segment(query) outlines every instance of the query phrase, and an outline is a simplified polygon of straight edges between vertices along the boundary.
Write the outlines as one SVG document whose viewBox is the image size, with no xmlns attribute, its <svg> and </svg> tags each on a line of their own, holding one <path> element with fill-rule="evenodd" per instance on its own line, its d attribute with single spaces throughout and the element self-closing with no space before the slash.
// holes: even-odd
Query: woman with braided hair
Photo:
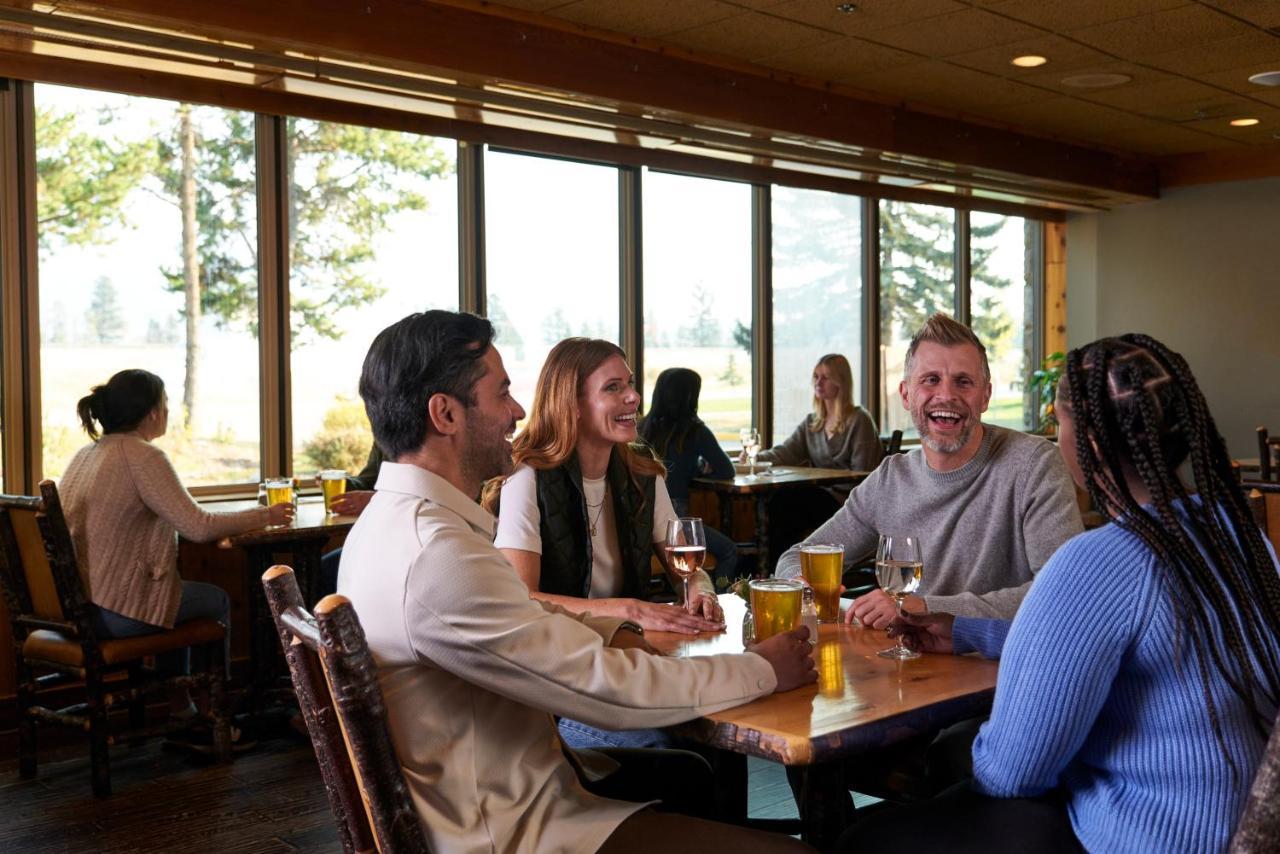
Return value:
<svg viewBox="0 0 1280 854">
<path fill-rule="evenodd" d="M 1253 521 L 1204 398 L 1184 358 L 1149 336 L 1133 334 L 1099 340 L 1069 353 L 1057 400 L 1060 450 L 1076 482 L 1085 487 L 1110 524 L 1071 539 L 1044 565 L 1013 622 L 907 614 L 889 629 L 926 652 L 975 652 L 1001 660 L 993 712 L 973 745 L 973 781 L 898 815 L 884 814 L 849 831 L 848 847 L 903 850 L 1222 851 L 1228 846 L 1275 717 L 1280 689 L 1280 582 L 1275 555 Z"/>
</svg>

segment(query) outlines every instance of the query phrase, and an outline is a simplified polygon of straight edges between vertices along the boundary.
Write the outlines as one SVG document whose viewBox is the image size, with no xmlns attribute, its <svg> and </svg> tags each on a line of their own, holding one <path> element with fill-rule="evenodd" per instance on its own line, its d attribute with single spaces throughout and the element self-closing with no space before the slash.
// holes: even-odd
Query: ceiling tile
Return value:
<svg viewBox="0 0 1280 854">
<path fill-rule="evenodd" d="M 1280 4 L 1274 0 L 1200 0 L 1206 4 L 1219 9 L 1224 12 L 1246 20 L 1263 28 L 1280 27 Z"/>
<path fill-rule="evenodd" d="M 829 42 L 790 50 L 763 58 L 760 64 L 819 80 L 849 83 L 856 74 L 875 72 L 916 62 L 920 59 L 912 54 L 852 38 L 841 37 Z"/>
<path fill-rule="evenodd" d="M 1190 102 L 1199 99 L 1209 100 L 1224 97 L 1224 93 L 1212 87 L 1180 77 L 1167 76 L 1162 79 L 1105 89 L 1079 91 L 1076 97 L 1122 109 L 1142 112 L 1144 108 L 1170 104 Z"/>
<path fill-rule="evenodd" d="M 878 30 L 866 37 L 870 40 L 933 57 L 945 57 L 1037 37 L 1041 33 L 1033 27 L 977 9 L 967 10 L 938 16 L 922 21 Z"/>
<path fill-rule="evenodd" d="M 821 29 L 756 12 L 747 12 L 719 21 L 668 34 L 662 37 L 663 41 L 698 51 L 708 51 L 743 60 L 752 61 L 777 53 L 834 40 L 838 35 Z"/>
<path fill-rule="evenodd" d="M 1020 75 L 1018 79 L 1027 84 L 1054 90 L 1073 97 L 1088 97 L 1089 93 L 1115 90 L 1113 89 L 1086 89 L 1070 86 L 1062 82 L 1064 78 L 1088 74 L 1120 74 L 1128 76 L 1131 80 L 1115 89 L 1142 85 L 1168 79 L 1174 76 L 1160 70 L 1120 61 L 1113 61 L 1105 63 L 1074 68 L 1066 72 L 1046 66 L 1039 69 L 1032 69 L 1025 76 Z"/>
<path fill-rule="evenodd" d="M 1053 93 L 1012 81 L 966 69 L 952 68 L 944 81 L 920 99 L 925 103 L 935 107 L 986 116 L 992 110 L 1017 104 L 1024 104 L 1055 98 Z"/>
<path fill-rule="evenodd" d="M 1103 105 L 1095 104 L 1073 98 L 1055 97 L 1032 103 L 1018 105 L 991 112 L 992 117 L 1012 125 L 1048 133 L 1062 134 L 1084 140 L 1095 139 L 1099 133 L 1143 126 L 1149 122 L 1141 117 Z"/>
<path fill-rule="evenodd" d="M 1191 5 L 1085 28 L 1070 30 L 1071 37 L 1105 51 L 1132 59 L 1201 43 L 1245 34 L 1251 31 L 1251 27 L 1205 6 Z"/>
<path fill-rule="evenodd" d="M 932 17 L 966 10 L 968 6 L 955 0 L 859 0 L 856 11 L 850 15 L 835 11 L 839 0 L 788 0 L 768 8 L 769 13 L 849 35 L 860 35 L 907 23 L 917 23 Z"/>
<path fill-rule="evenodd" d="M 971 68 L 1020 80 L 1024 79 L 1033 74 L 1049 71 L 1066 73 L 1076 68 L 1107 62 L 1110 58 L 1106 54 L 1055 35 L 1047 35 L 994 47 L 989 47 L 948 57 L 948 61 Z M 1018 68 L 1010 63 L 1013 57 L 1027 54 L 1044 56 L 1050 61 L 1046 64 L 1035 69 Z"/>
<path fill-rule="evenodd" d="M 996 0 L 980 4 L 990 11 L 1059 32 L 1135 17 L 1190 4 L 1192 0 L 1067 0 Z"/>
<path fill-rule="evenodd" d="M 1194 124 L 1202 120 L 1226 120 L 1243 116 L 1248 116 L 1261 109 L 1266 109 L 1265 105 L 1226 94 L 1211 98 L 1202 98 L 1190 101 L 1145 106 L 1137 111 L 1149 117 L 1182 124 Z"/>
<path fill-rule="evenodd" d="M 553 16 L 577 23 L 644 38 L 686 29 L 741 14 L 740 8 L 718 0 L 649 0 L 643 3 L 619 3 L 614 0 L 577 0 L 554 11 Z"/>
<path fill-rule="evenodd" d="M 1280 87 L 1267 87 L 1249 82 L 1249 76 L 1268 71 L 1280 71 L 1280 58 L 1269 62 L 1256 64 L 1230 70 L 1198 75 L 1197 79 L 1208 84 L 1240 94 L 1252 97 L 1268 92 L 1280 92 Z"/>
<path fill-rule="evenodd" d="M 1144 63 L 1186 75 L 1192 75 L 1240 67 L 1256 63 L 1269 62 L 1280 69 L 1280 37 L 1258 31 L 1251 31 L 1231 38 L 1204 42 L 1171 51 L 1153 54 L 1144 58 Z"/>
<path fill-rule="evenodd" d="M 1247 115 L 1261 120 L 1259 124 L 1251 127 L 1239 128 L 1230 126 L 1227 118 L 1206 119 L 1202 121 L 1185 123 L 1183 127 L 1205 131 L 1230 140 L 1243 143 L 1256 144 L 1270 141 L 1274 142 L 1274 134 L 1280 132 L 1280 107 L 1251 107 Z"/>
</svg>

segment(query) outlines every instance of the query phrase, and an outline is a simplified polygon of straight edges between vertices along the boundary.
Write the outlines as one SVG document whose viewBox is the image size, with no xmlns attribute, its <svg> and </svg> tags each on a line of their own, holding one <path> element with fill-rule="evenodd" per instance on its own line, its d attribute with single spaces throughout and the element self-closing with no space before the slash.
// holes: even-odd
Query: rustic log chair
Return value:
<svg viewBox="0 0 1280 854">
<path fill-rule="evenodd" d="M 1275 466 L 1275 459 L 1274 455 L 1275 443 L 1270 439 L 1267 428 L 1260 425 L 1256 430 L 1257 437 L 1259 468 L 1259 480 L 1266 481 L 1272 481 L 1277 480 Z"/>
<path fill-rule="evenodd" d="M 216 756 L 220 759 L 230 758 L 229 722 L 224 711 L 224 625 L 212 619 L 192 620 L 171 630 L 120 639 L 99 639 L 95 632 L 73 546 L 54 482 L 42 481 L 39 497 L 0 495 L 0 583 L 8 606 L 16 664 L 20 778 L 34 778 L 37 768 L 37 722 L 52 723 L 82 728 L 89 734 L 93 793 L 102 798 L 111 793 L 108 746 L 124 738 L 130 741 L 187 727 L 189 722 L 175 719 L 147 726 L 145 703 L 147 696 L 174 686 L 208 690 Z M 144 658 L 189 647 L 209 649 L 209 672 L 160 678 Z M 42 691 L 77 681 L 83 682 L 85 701 L 54 710 L 40 703 Z M 127 728 L 110 733 L 107 713 L 121 703 L 128 707 Z"/>
<path fill-rule="evenodd" d="M 1256 523 L 1267 535 L 1276 551 L 1280 555 L 1280 483 L 1255 481 L 1245 481 L 1243 485 Z"/>
<path fill-rule="evenodd" d="M 390 736 L 386 710 L 377 680 L 376 668 L 354 609 L 344 596 L 329 595 L 316 604 L 314 617 L 306 611 L 292 568 L 276 565 L 263 574 L 263 584 L 291 674 L 300 707 L 313 744 L 344 849 L 348 852 L 425 852 L 429 851 Z"/>
</svg>

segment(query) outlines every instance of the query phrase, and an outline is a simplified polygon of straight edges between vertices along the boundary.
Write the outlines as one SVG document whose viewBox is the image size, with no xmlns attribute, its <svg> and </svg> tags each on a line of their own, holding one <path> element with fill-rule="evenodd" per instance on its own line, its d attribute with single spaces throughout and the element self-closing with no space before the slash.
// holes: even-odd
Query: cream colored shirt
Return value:
<svg viewBox="0 0 1280 854">
<path fill-rule="evenodd" d="M 432 850 L 443 852 L 596 851 L 621 822 L 644 805 L 605 799 L 586 793 L 562 751 L 552 714 L 567 716 L 600 728 L 631 729 L 668 725 L 739 704 L 771 692 L 777 683 L 768 662 L 751 653 L 676 660 L 605 646 L 621 620 L 571 614 L 551 604 L 537 602 L 492 542 L 495 518 L 445 480 L 416 466 L 383 462 L 372 500 L 345 541 L 338 590 L 354 603 L 375 659 L 399 758 Z"/>
</svg>

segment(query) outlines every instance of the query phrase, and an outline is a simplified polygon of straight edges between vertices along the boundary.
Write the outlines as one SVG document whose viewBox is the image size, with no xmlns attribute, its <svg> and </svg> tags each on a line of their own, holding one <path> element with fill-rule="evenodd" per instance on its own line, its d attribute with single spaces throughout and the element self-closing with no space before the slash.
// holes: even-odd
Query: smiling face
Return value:
<svg viewBox="0 0 1280 854">
<path fill-rule="evenodd" d="M 468 474 L 478 482 L 510 473 L 512 469 L 511 445 L 510 440 L 518 422 L 526 413 L 510 392 L 510 381 L 498 351 L 491 345 L 482 359 L 484 373 L 473 385 L 474 405 L 464 408 L 466 421 L 465 446 L 461 455 L 461 461 Z"/>
<path fill-rule="evenodd" d="M 951 347 L 926 341 L 919 344 L 914 356 L 911 373 L 900 385 L 900 394 L 905 408 L 909 410 L 917 430 L 935 468 L 947 458 L 956 459 L 961 465 L 972 457 L 981 441 L 980 415 L 987 410 L 992 390 L 991 383 L 984 378 L 981 355 L 976 347 L 966 344 Z"/>
<path fill-rule="evenodd" d="M 636 422 L 640 399 L 634 385 L 634 376 L 622 356 L 612 355 L 584 379 L 579 397 L 578 431 L 580 443 L 612 444 L 632 442 L 637 438 Z"/>
</svg>

